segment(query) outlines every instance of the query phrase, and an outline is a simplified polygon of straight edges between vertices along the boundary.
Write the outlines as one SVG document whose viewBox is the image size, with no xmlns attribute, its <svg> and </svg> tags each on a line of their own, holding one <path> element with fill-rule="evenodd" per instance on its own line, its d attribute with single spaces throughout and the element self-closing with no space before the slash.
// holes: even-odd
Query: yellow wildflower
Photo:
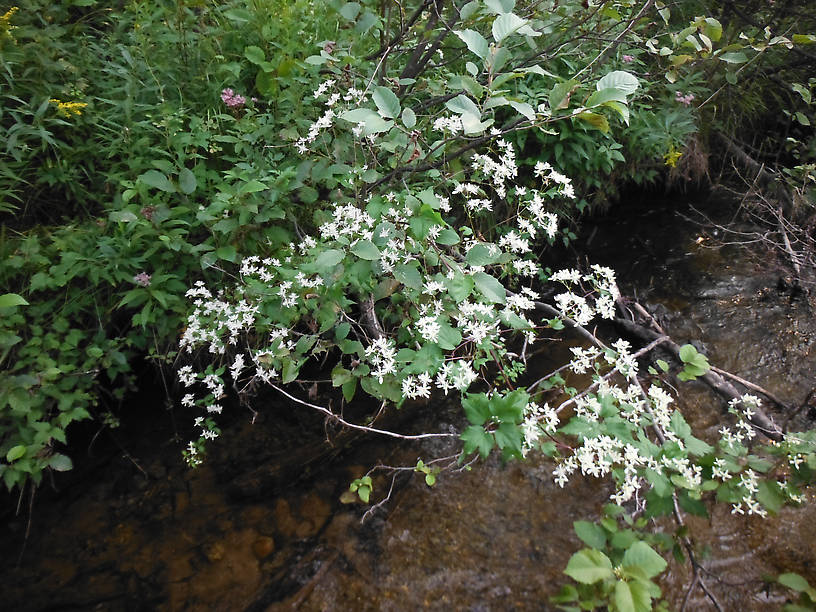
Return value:
<svg viewBox="0 0 816 612">
<path fill-rule="evenodd" d="M 57 112 L 61 115 L 67 118 L 70 118 L 75 115 L 78 116 L 82 114 L 81 110 L 87 106 L 87 103 L 75 102 L 64 102 L 58 99 L 50 99 L 50 102 L 57 104 Z"/>
<path fill-rule="evenodd" d="M 671 167 L 675 167 L 679 159 L 683 154 L 682 152 L 675 149 L 674 145 L 672 145 L 669 151 L 663 156 L 665 165 Z"/>
<path fill-rule="evenodd" d="M 15 27 L 10 25 L 10 20 L 14 14 L 20 8 L 15 6 L 10 8 L 7 12 L 0 17 L 0 38 L 11 37 L 10 32 Z"/>
</svg>

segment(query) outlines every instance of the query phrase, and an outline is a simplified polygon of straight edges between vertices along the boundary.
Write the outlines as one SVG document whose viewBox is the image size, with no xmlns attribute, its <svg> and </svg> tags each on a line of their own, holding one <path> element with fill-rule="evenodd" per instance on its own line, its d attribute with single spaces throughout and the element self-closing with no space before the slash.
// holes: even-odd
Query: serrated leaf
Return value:
<svg viewBox="0 0 816 612">
<path fill-rule="evenodd" d="M 463 451 L 465 455 L 469 455 L 473 452 L 478 451 L 483 460 L 489 455 L 494 445 L 494 439 L 492 435 L 484 431 L 482 427 L 478 425 L 471 425 L 463 431 L 460 437 L 464 442 Z"/>
<path fill-rule="evenodd" d="M 630 590 L 629 583 L 623 580 L 617 580 L 614 591 L 614 598 L 615 608 L 617 612 L 636 612 L 634 601 L 634 599 Z"/>
<path fill-rule="evenodd" d="M 501 251 L 492 244 L 487 244 L 477 243 L 469 249 L 465 257 L 466 263 L 471 266 L 485 266 L 495 263 L 501 255 Z"/>
<path fill-rule="evenodd" d="M 467 29 L 462 31 L 454 31 L 455 34 L 467 45 L 468 49 L 483 60 L 486 60 L 489 54 L 489 45 L 486 39 L 477 31 L 471 29 Z"/>
<path fill-rule="evenodd" d="M 372 98 L 378 109 L 380 115 L 385 118 L 391 119 L 395 119 L 399 117 L 401 108 L 399 100 L 392 90 L 385 87 L 379 86 L 374 88 Z"/>
<path fill-rule="evenodd" d="M 462 400 L 462 406 L 468 421 L 474 425 L 481 426 L 490 418 L 492 414 L 490 406 L 490 401 L 484 393 L 477 394 L 467 394 Z"/>
<path fill-rule="evenodd" d="M 474 281 L 470 275 L 465 275 L 460 272 L 455 272 L 454 277 L 450 279 L 446 279 L 445 282 L 449 295 L 458 303 L 465 301 L 470 295 L 475 285 Z"/>
<path fill-rule="evenodd" d="M 593 584 L 614 577 L 611 561 L 605 554 L 600 551 L 591 549 L 584 549 L 574 554 L 570 559 L 564 573 L 580 583 L 585 584 Z"/>
</svg>

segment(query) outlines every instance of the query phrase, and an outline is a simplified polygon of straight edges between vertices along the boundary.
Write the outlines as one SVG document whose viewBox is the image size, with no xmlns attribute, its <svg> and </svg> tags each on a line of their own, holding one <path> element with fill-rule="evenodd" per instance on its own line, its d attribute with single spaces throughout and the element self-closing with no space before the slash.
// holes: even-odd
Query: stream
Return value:
<svg viewBox="0 0 816 612">
<path fill-rule="evenodd" d="M 163 610 L 449 610 L 488 611 L 557 609 L 549 600 L 568 579 L 561 573 L 571 555 L 583 546 L 571 528 L 574 520 L 594 520 L 612 490 L 607 481 L 575 478 L 562 489 L 552 483 L 550 461 L 530 454 L 527 461 L 503 464 L 494 456 L 463 471 L 443 473 L 431 488 L 418 475 L 397 474 L 390 499 L 361 524 L 367 506 L 340 501 L 350 482 L 378 463 L 399 466 L 457 453 L 457 443 L 435 440 L 401 444 L 369 438 L 344 441 L 313 415 L 296 412 L 270 397 L 255 419 L 239 408 L 204 466 L 191 472 L 183 465 L 174 429 L 193 417 L 165 408 L 156 390 L 137 397 L 135 424 L 98 436 L 89 428 L 73 456 L 76 470 L 44 484 L 36 496 L 4 497 L 0 542 L 5 610 Z M 716 229 L 691 221 L 690 203 L 713 217 L 728 214 L 734 204 L 696 195 L 693 202 L 635 201 L 614 209 L 614 217 L 594 219 L 583 227 L 586 260 L 615 268 L 623 294 L 637 296 L 679 344 L 693 341 L 711 363 L 760 385 L 797 407 L 816 384 L 816 325 L 805 298 L 791 296 L 774 256 L 720 243 Z M 726 610 L 777 610 L 786 602 L 783 590 L 767 587 L 763 577 L 796 571 L 816 585 L 816 504 L 812 503 L 768 518 L 730 516 L 730 506 L 717 507 L 710 518 L 687 517 L 694 539 L 702 546 L 708 584 Z M 700 383 L 683 384 L 678 405 L 700 438 L 714 440 L 724 414 L 722 402 Z M 442 431 L 463 428 L 461 409 L 440 398 L 423 407 L 411 430 Z M 678 609 L 691 579 L 687 567 L 673 562 L 659 581 L 671 609 Z M 531 366 L 542 373 L 563 362 L 566 346 Z M 379 501 L 392 485 L 391 475 L 375 476 L 373 501 Z M 699 589 L 691 593 L 688 610 L 714 609 Z M 791 428 L 813 427 L 808 409 L 792 417 Z M 771 414 L 781 423 L 792 415 Z"/>
</svg>

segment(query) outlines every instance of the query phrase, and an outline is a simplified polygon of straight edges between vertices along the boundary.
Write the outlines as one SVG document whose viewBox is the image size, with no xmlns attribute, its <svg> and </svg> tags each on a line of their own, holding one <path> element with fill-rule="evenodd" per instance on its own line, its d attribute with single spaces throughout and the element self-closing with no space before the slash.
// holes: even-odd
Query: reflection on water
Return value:
<svg viewBox="0 0 816 612">
<path fill-rule="evenodd" d="M 282 431 L 280 414 L 262 414 L 260 424 L 232 427 L 221 440 L 220 456 L 197 472 L 186 472 L 174 445 L 130 447 L 137 464 L 119 454 L 97 469 L 80 494 L 44 495 L 35 503 L 31 533 L 19 568 L 14 566 L 26 528 L 25 518 L 7 519 L 2 535 L 4 600 L 19 610 L 549 610 L 548 599 L 565 580 L 561 572 L 571 554 L 582 546 L 571 530 L 573 520 L 593 519 L 610 492 L 606 482 L 575 480 L 562 490 L 552 484 L 549 463 L 539 458 L 503 466 L 496 458 L 465 471 L 442 475 L 437 486 L 429 489 L 420 478 L 398 477 L 390 500 L 364 524 L 359 523 L 364 507 L 339 503 L 347 484 L 373 464 L 406 465 L 456 451 L 439 441 L 399 446 L 374 440 L 344 448 L 330 432 L 316 431 L 338 445 L 311 463 L 312 474 L 292 481 L 295 473 L 278 474 L 275 444 L 303 428 L 295 419 Z M 647 303 L 678 342 L 699 341 L 712 363 L 753 380 L 793 404 L 800 403 L 814 384 L 814 321 L 804 304 L 775 291 L 777 276 L 769 259 L 758 264 L 733 248 L 713 249 L 699 228 L 672 213 L 638 213 L 635 206 L 627 215 L 600 221 L 588 248 L 590 260 L 617 268 L 621 289 Z M 763 592 L 762 576 L 795 570 L 816 584 L 816 503 L 807 509 L 785 509 L 778 517 L 734 519 L 727 508 L 718 508 L 710 519 L 687 518 L 709 573 L 707 582 L 727 610 L 779 609 L 780 591 Z M 683 385 L 681 407 L 690 423 L 712 440 L 723 416 L 720 402 L 699 384 Z M 689 579 L 687 567 L 672 563 L 663 584 L 668 600 L 679 605 Z M 461 425 L 461 415 L 448 404 L 428 406 L 426 426 L 438 430 Z M 711 606 L 699 593 L 692 594 L 688 610 L 707 610 Z M 263 468 L 251 479 L 232 479 L 234 469 Z M 390 477 L 380 476 L 374 487 L 381 495 L 389 490 Z M 534 365 L 547 372 L 558 356 Z M 797 426 L 807 426 L 805 412 Z"/>
</svg>

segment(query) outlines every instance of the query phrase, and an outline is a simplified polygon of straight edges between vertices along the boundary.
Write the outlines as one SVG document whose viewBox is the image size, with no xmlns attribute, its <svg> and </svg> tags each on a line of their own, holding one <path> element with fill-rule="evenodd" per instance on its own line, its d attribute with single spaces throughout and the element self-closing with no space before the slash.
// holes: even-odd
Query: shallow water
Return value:
<svg viewBox="0 0 816 612">
<path fill-rule="evenodd" d="M 541 458 L 505 465 L 494 458 L 467 471 L 443 474 L 433 489 L 417 477 L 398 476 L 390 501 L 362 525 L 363 506 L 339 502 L 349 482 L 375 464 L 406 465 L 457 451 L 441 442 L 395 445 L 377 440 L 346 445 L 336 434 L 281 407 L 261 412 L 255 425 L 240 423 L 227 430 L 212 462 L 192 473 L 183 468 L 162 410 L 140 439 L 123 442 L 128 454 L 108 444 L 108 455 L 86 469 L 87 479 L 73 488 L 57 480 L 59 492 L 36 496 L 29 537 L 17 568 L 26 526 L 25 516 L 5 520 L 2 536 L 4 599 L 11 610 L 550 610 L 549 598 L 565 581 L 562 570 L 571 554 L 582 546 L 572 530 L 573 520 L 594 519 L 610 492 L 607 482 L 578 479 L 561 489 L 552 484 L 549 463 Z M 764 386 L 791 404 L 798 405 L 814 385 L 816 328 L 806 305 L 775 289 L 779 272 L 769 256 L 754 260 L 735 247 L 713 248 L 716 238 L 672 212 L 652 213 L 646 201 L 587 228 L 589 260 L 616 268 L 623 293 L 633 294 L 654 311 L 677 342 L 699 341 L 712 363 Z M 704 564 L 711 572 L 706 581 L 726 610 L 777 610 L 784 600 L 778 590 L 765 593 L 762 577 L 796 570 L 816 585 L 816 507 L 784 510 L 777 518 L 736 520 L 722 507 L 708 519 L 688 518 L 696 543 L 707 548 Z M 713 437 L 722 420 L 722 404 L 700 384 L 684 385 L 681 410 L 703 437 Z M 447 403 L 433 403 L 422 410 L 424 426 L 437 432 L 461 426 L 460 412 Z M 674 563 L 661 584 L 673 608 L 679 607 L 689 578 L 687 568 Z M 303 474 L 276 469 L 293 452 L 309 452 L 315 439 L 330 439 Z M 706 610 L 711 607 L 700 591 L 692 593 L 688 610 Z M 559 356 L 553 355 L 534 365 L 545 373 Z M 375 492 L 389 491 L 389 477 L 375 479 Z M 302 448 L 291 441 L 302 435 Z M 807 425 L 805 410 L 798 424 Z"/>
</svg>

